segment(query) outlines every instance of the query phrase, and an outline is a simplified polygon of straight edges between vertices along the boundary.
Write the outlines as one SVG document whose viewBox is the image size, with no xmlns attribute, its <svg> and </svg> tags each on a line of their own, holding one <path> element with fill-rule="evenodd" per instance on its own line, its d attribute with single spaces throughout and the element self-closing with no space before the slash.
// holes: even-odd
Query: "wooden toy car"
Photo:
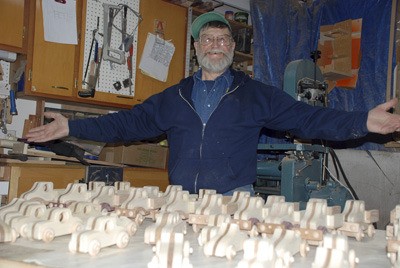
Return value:
<svg viewBox="0 0 400 268">
<path fill-rule="evenodd" d="M 116 244 L 118 248 L 124 248 L 129 244 L 130 237 L 127 231 L 122 227 L 117 225 L 117 217 L 109 216 L 100 216 L 89 219 L 86 227 L 87 229 L 83 231 L 74 232 L 71 236 L 71 239 L 68 245 L 69 251 L 73 253 L 78 252 L 84 253 L 88 253 L 92 256 L 96 256 L 100 252 L 101 248 L 108 247 Z M 87 230 L 92 227 L 93 229 Z"/>
<path fill-rule="evenodd" d="M 23 236 L 29 238 L 29 239 L 42 240 L 45 242 L 51 242 L 55 237 L 70 234 L 83 227 L 81 219 L 77 217 L 73 216 L 71 210 L 67 208 L 62 208 L 54 207 L 56 208 L 51 208 L 46 211 L 46 215 L 41 219 L 30 223 L 25 225 L 23 229 Z"/>
</svg>

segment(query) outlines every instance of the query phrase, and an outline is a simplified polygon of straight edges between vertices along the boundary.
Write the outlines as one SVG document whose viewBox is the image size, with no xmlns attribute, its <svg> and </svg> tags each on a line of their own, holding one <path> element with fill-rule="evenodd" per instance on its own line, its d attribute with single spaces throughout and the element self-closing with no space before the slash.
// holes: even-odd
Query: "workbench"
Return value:
<svg viewBox="0 0 400 268">
<path fill-rule="evenodd" d="M 115 246 L 101 249 L 100 253 L 96 257 L 92 257 L 88 254 L 78 253 L 70 253 L 68 249 L 68 243 L 71 236 L 56 237 L 53 241 L 47 244 L 41 241 L 33 241 L 23 238 L 18 238 L 16 242 L 12 243 L 0 243 L 0 267 L 25 267 L 17 264 L 35 263 L 46 267 L 94 267 L 98 268 L 107 267 L 146 267 L 154 255 L 152 250 L 152 246 L 144 243 L 144 232 L 145 228 L 153 223 L 151 219 L 146 219 L 139 227 L 138 230 L 130 239 L 128 246 L 124 249 L 120 249 Z M 360 260 L 357 268 L 372 267 L 391 267 L 390 261 L 386 254 L 386 246 L 385 231 L 381 230 L 377 230 L 375 236 L 371 238 L 365 237 L 362 241 L 358 242 L 353 238 L 349 238 L 349 248 L 355 250 L 357 256 Z M 193 232 L 192 228 L 188 224 L 187 233 L 184 239 L 189 240 L 190 245 L 193 249 L 193 253 L 189 257 L 190 263 L 195 267 L 236 267 L 237 263 L 243 258 L 243 251 L 238 252 L 236 257 L 230 262 L 226 258 L 212 257 L 205 257 L 197 241 L 197 233 Z M 311 250 L 306 257 L 302 257 L 296 253 L 294 261 L 290 267 L 310 267 L 315 258 L 316 246 L 310 246 Z"/>
<path fill-rule="evenodd" d="M 0 159 L 0 176 L 1 180 L 9 181 L 8 200 L 9 201 L 27 191 L 30 190 L 34 182 L 41 181 L 53 182 L 54 189 L 65 189 L 68 184 L 76 182 L 85 178 L 86 170 L 86 166 L 81 164 L 58 161 L 22 161 L 11 159 Z M 123 169 L 123 181 L 127 181 L 131 183 L 131 187 L 141 187 L 149 185 L 158 186 L 163 192 L 169 184 L 167 170 L 151 168 L 125 166 Z"/>
</svg>

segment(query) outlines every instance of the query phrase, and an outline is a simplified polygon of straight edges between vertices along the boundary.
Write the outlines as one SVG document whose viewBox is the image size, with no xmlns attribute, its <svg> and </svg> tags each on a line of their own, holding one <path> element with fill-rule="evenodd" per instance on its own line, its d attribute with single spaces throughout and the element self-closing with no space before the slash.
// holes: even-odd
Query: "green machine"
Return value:
<svg viewBox="0 0 400 268">
<path fill-rule="evenodd" d="M 255 184 L 255 192 L 265 197 L 269 195 L 284 195 L 287 202 L 300 202 L 300 209 L 305 209 L 306 204 L 310 198 L 322 198 L 327 200 L 329 206 L 340 205 L 343 210 L 346 200 L 353 198 L 349 190 L 331 176 L 326 169 L 328 157 L 331 149 L 322 145 L 306 142 L 308 143 L 266 144 L 259 144 L 258 149 L 258 153 L 268 155 L 266 159 L 258 161 L 257 166 L 257 181 Z M 284 79 L 284 90 L 298 101 L 302 101 L 310 105 L 317 106 L 326 106 L 326 93 L 327 85 L 324 81 L 323 76 L 319 68 L 313 61 L 307 60 L 299 60 L 289 63 L 285 70 Z"/>
</svg>

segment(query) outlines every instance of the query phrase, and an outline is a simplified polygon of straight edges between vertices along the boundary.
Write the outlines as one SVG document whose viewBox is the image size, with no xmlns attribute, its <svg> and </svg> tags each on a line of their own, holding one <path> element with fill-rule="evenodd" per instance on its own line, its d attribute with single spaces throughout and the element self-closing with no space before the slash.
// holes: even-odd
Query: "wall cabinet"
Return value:
<svg viewBox="0 0 400 268">
<path fill-rule="evenodd" d="M 44 33 L 42 7 L 42 1 L 31 1 L 30 11 L 34 14 L 30 22 L 31 24 L 31 43 L 28 51 L 27 74 L 27 81 L 25 89 L 25 94 L 53 98 L 63 97 L 67 99 L 73 97 L 76 90 L 75 85 L 76 76 L 75 72 L 75 68 L 77 64 L 76 59 L 79 55 L 78 45 L 64 44 L 44 41 Z M 83 1 L 77 0 L 77 11 Z M 80 21 L 80 16 L 77 16 L 78 24 Z"/>
<path fill-rule="evenodd" d="M 28 19 L 29 14 L 25 13 L 25 7 L 29 0 L 0 0 L 0 49 L 18 53 L 25 53 L 26 45 L 26 26 Z"/>
</svg>

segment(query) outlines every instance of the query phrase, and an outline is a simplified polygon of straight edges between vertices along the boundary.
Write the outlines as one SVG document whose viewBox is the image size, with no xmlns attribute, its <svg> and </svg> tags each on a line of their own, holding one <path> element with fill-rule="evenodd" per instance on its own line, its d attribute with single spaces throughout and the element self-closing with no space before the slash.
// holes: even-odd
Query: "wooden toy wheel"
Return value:
<svg viewBox="0 0 400 268">
<path fill-rule="evenodd" d="M 259 234 L 258 229 L 256 225 L 253 225 L 250 231 L 249 232 L 250 237 L 257 237 Z"/>
<path fill-rule="evenodd" d="M 226 250 L 226 258 L 229 260 L 233 260 L 233 259 L 236 255 L 236 250 L 234 246 L 233 245 L 229 245 Z"/>
<path fill-rule="evenodd" d="M 351 267 L 356 267 L 356 266 L 358 262 L 358 258 L 356 258 L 355 252 L 354 250 L 350 250 L 348 254 L 348 258 L 350 266 Z"/>
<path fill-rule="evenodd" d="M 49 228 L 47 230 L 46 228 L 43 232 L 42 240 L 47 243 L 52 241 L 54 239 L 55 235 L 54 230 Z"/>
<path fill-rule="evenodd" d="M 97 240 L 94 240 L 90 241 L 88 248 L 88 252 L 90 256 L 95 256 L 100 252 L 101 246 L 99 241 Z"/>
<path fill-rule="evenodd" d="M 189 241 L 185 241 L 183 247 L 183 256 L 184 258 L 188 258 L 191 252 L 192 254 L 193 250 L 190 246 L 190 245 Z"/>
<path fill-rule="evenodd" d="M 373 225 L 371 224 L 370 224 L 367 229 L 367 233 L 368 237 L 373 237 L 375 233 L 375 229 Z"/>
<path fill-rule="evenodd" d="M 197 224 L 192 224 L 193 231 L 196 233 L 198 233 L 201 229 L 199 225 Z"/>
<path fill-rule="evenodd" d="M 79 223 L 77 224 L 76 225 L 74 229 L 74 233 L 75 232 L 83 231 L 84 229 L 84 225 L 83 225 Z"/>
<path fill-rule="evenodd" d="M 129 235 L 126 233 L 124 232 L 119 235 L 118 236 L 116 244 L 118 248 L 124 248 L 128 245 L 129 241 Z"/>
<path fill-rule="evenodd" d="M 363 236 L 363 232 L 364 231 L 360 230 L 355 234 L 355 237 L 357 241 L 361 241 L 364 235 Z"/>
<path fill-rule="evenodd" d="M 132 236 L 133 235 L 137 232 L 137 224 L 133 222 L 129 224 L 127 228 L 128 234 Z"/>
<path fill-rule="evenodd" d="M 135 218 L 135 222 L 139 225 L 144 221 L 144 216 L 142 214 L 138 213 Z"/>
<path fill-rule="evenodd" d="M 77 251 L 76 247 L 76 243 L 74 243 L 71 239 L 70 242 L 68 244 L 68 248 L 71 253 L 76 253 Z"/>
<path fill-rule="evenodd" d="M 309 250 L 309 248 L 308 243 L 304 240 L 303 240 L 300 245 L 300 254 L 302 257 L 306 257 Z"/>
<path fill-rule="evenodd" d="M 397 253 L 393 252 L 389 253 L 388 252 L 388 256 L 392 265 L 394 265 L 396 263 L 397 257 Z"/>
</svg>

